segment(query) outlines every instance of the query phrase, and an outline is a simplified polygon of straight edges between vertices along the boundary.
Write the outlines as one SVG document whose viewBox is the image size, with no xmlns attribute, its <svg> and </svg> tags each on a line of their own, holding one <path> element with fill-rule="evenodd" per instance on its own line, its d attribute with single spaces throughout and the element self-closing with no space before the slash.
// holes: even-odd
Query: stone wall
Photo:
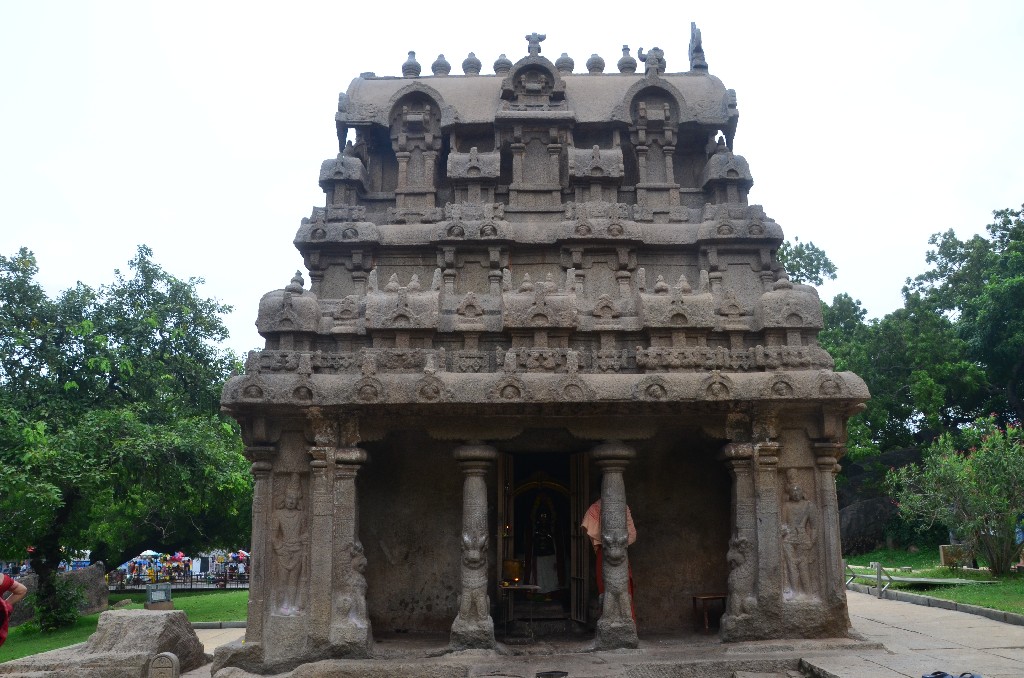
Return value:
<svg viewBox="0 0 1024 678">
<path fill-rule="evenodd" d="M 690 628 L 693 594 L 725 591 L 728 572 L 726 557 L 730 533 L 729 514 L 730 479 L 726 468 L 718 458 L 719 443 L 710 443 L 695 433 L 665 436 L 637 446 L 638 454 L 625 473 L 627 499 L 637 528 L 637 542 L 628 550 L 634 577 L 638 631 L 643 632 L 677 631 Z"/>
<path fill-rule="evenodd" d="M 407 632 L 447 633 L 458 611 L 460 540 L 462 522 L 462 475 L 452 455 L 452 445 L 409 434 L 390 437 L 385 443 L 366 443 L 368 459 L 358 478 L 360 501 L 360 537 L 369 563 L 366 574 L 368 611 L 374 629 L 382 633 Z M 493 496 L 494 475 L 492 471 L 488 481 Z"/>
</svg>

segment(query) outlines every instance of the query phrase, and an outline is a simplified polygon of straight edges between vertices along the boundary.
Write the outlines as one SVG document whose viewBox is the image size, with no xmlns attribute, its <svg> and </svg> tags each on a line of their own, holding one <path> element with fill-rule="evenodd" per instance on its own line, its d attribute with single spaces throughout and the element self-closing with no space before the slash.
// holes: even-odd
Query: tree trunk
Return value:
<svg viewBox="0 0 1024 678">
<path fill-rule="evenodd" d="M 1024 401 L 1018 391 L 1018 385 L 1021 380 L 1022 372 L 1024 372 L 1024 354 L 1022 354 L 1011 370 L 1007 380 L 1006 391 L 1007 400 L 1010 406 L 1014 410 L 1018 422 L 1024 422 Z"/>
<path fill-rule="evenodd" d="M 55 514 L 49 530 L 38 542 L 30 558 L 31 567 L 38 577 L 35 606 L 37 611 L 37 619 L 43 632 L 54 630 L 48 622 L 61 607 L 57 589 L 57 579 L 59 565 L 63 557 L 62 548 L 63 528 L 75 510 L 78 498 L 78 491 L 72 490 L 65 495 L 65 501 Z"/>
</svg>

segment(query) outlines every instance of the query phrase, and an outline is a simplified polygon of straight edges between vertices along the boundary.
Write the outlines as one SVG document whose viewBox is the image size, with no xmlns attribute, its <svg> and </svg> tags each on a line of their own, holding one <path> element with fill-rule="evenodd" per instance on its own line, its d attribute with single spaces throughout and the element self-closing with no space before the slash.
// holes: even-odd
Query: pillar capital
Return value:
<svg viewBox="0 0 1024 678">
<path fill-rule="evenodd" d="M 731 462 L 749 461 L 754 455 L 754 446 L 750 443 L 728 443 L 722 449 L 721 457 L 726 461 Z"/>
<path fill-rule="evenodd" d="M 774 442 L 763 442 L 754 444 L 754 448 L 758 464 L 765 467 L 777 466 L 782 445 Z"/>
<path fill-rule="evenodd" d="M 244 449 L 244 456 L 255 464 L 265 464 L 269 467 L 271 461 L 276 454 L 277 450 L 276 445 L 247 445 Z"/>
<path fill-rule="evenodd" d="M 836 461 L 842 457 L 845 453 L 845 444 L 832 441 L 825 441 L 823 442 L 817 442 L 813 443 L 813 451 L 820 464 L 823 458 L 829 459 Z"/>
<path fill-rule="evenodd" d="M 367 452 L 361 448 L 352 446 L 353 447 L 344 447 L 336 448 L 334 452 L 334 459 L 337 464 L 352 465 L 359 465 L 365 462 L 367 458 Z"/>
<path fill-rule="evenodd" d="M 496 461 L 498 457 L 498 453 L 497 449 L 490 445 L 476 441 L 471 441 L 456 448 L 453 453 L 455 459 L 461 463 L 474 462 L 490 463 Z"/>
<path fill-rule="evenodd" d="M 590 452 L 591 456 L 600 466 L 609 465 L 624 465 L 629 461 L 635 458 L 637 453 L 634 447 L 619 440 L 608 440 L 592 448 Z"/>
</svg>

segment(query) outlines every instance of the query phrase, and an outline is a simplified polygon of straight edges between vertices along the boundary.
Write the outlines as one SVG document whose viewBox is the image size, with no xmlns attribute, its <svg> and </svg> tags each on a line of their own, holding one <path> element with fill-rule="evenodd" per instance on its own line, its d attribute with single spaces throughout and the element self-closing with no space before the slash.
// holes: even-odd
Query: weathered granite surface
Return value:
<svg viewBox="0 0 1024 678">
<path fill-rule="evenodd" d="M 102 613 L 96 631 L 85 643 L 0 664 L 0 675 L 28 678 L 139 678 L 145 676 L 151 660 L 161 653 L 170 652 L 177 656 L 181 671 L 190 671 L 212 660 L 204 651 L 184 612 L 178 611 L 116 610 Z"/>
<path fill-rule="evenodd" d="M 835 367 L 816 339 L 823 320 L 816 290 L 790 281 L 776 254 L 784 232 L 761 206 L 747 203 L 753 179 L 749 163 L 734 150 L 738 113 L 735 93 L 709 73 L 701 32 L 692 26 L 686 73 L 668 70 L 684 60 L 659 47 L 623 53 L 613 74 L 593 55 L 582 74 L 569 54 L 552 61 L 542 54 L 543 34 L 527 35 L 526 56 L 495 60 L 493 76 L 471 52 L 458 76 L 440 55 L 427 75 L 411 51 L 397 77 L 363 73 L 340 98 L 336 119 L 340 153 L 322 164 L 318 180 L 327 200 L 302 221 L 294 240 L 307 269 L 260 300 L 256 324 L 267 343 L 223 389 L 222 407 L 240 422 L 254 476 L 252 581 L 246 643 L 217 651 L 217 667 L 276 672 L 331 657 L 374 657 L 373 631 L 451 633 L 452 649 L 491 647 L 500 616 L 511 613 L 498 588 L 510 563 L 529 561 L 527 580 L 538 577 L 525 525 L 538 520 L 524 496 L 556 526 L 558 594 L 573 625 L 593 633 L 600 648 L 633 647 L 646 632 L 679 628 L 695 594 L 729 591 L 720 633 L 725 640 L 843 636 L 847 629 L 834 476 L 845 450 L 846 420 L 870 397 L 862 379 Z M 608 592 L 599 606 L 594 584 L 596 552 L 578 528 L 582 513 L 599 494 L 605 499 L 601 545 Z M 621 535 L 628 500 L 640 537 L 627 550 Z M 638 583 L 632 599 L 625 585 L 629 571 Z M 486 461 L 465 454 L 493 450 Z"/>
</svg>

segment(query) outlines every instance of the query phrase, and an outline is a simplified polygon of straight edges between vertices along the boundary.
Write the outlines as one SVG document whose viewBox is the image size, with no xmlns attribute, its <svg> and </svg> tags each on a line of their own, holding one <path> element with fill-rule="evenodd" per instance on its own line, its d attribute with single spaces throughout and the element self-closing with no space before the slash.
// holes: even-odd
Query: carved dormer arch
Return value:
<svg viewBox="0 0 1024 678">
<path fill-rule="evenodd" d="M 388 125 L 402 99 L 418 93 L 424 95 L 431 100 L 441 114 L 442 126 L 450 125 L 457 117 L 454 108 L 445 101 L 443 96 L 434 88 L 420 81 L 413 81 L 394 92 L 387 104 L 382 110 L 388 113 L 388 119 L 377 120 L 380 124 Z"/>
<path fill-rule="evenodd" d="M 436 150 L 440 147 L 443 111 L 444 104 L 443 98 L 432 88 L 416 82 L 395 93 L 388 105 L 389 114 L 386 122 L 395 150 L 417 139 L 424 147 Z"/>
<path fill-rule="evenodd" d="M 635 124 L 635 112 L 638 104 L 648 93 L 655 94 L 661 99 L 670 103 L 671 108 L 674 113 L 674 121 L 675 125 L 696 120 L 696 117 L 690 109 L 681 91 L 665 78 L 657 77 L 639 79 L 628 88 L 624 95 L 622 101 L 612 110 L 612 118 L 631 126 Z"/>
<path fill-rule="evenodd" d="M 506 102 L 506 107 L 516 110 L 548 110 L 563 109 L 565 105 L 565 83 L 554 64 L 549 60 L 539 55 L 530 55 L 516 63 L 502 82 L 501 97 Z"/>
</svg>

